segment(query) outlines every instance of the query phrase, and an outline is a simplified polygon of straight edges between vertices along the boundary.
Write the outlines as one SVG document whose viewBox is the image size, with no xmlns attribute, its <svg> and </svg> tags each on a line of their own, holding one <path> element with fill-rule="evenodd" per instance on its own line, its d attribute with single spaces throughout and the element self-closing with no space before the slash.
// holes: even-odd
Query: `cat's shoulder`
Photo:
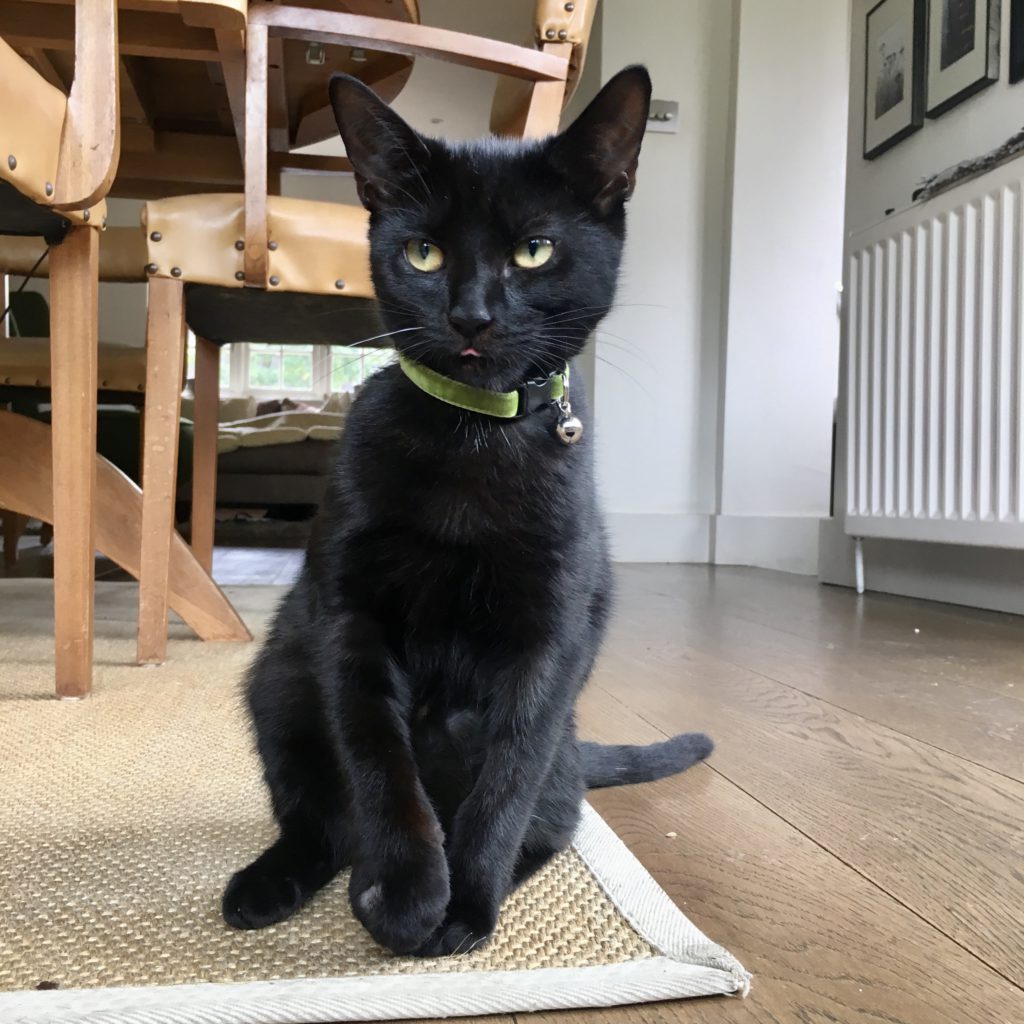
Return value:
<svg viewBox="0 0 1024 1024">
<path fill-rule="evenodd" d="M 399 366 L 394 362 L 379 369 L 364 381 L 359 387 L 347 416 L 347 426 L 371 416 L 377 415 L 395 401 L 402 376 Z"/>
</svg>

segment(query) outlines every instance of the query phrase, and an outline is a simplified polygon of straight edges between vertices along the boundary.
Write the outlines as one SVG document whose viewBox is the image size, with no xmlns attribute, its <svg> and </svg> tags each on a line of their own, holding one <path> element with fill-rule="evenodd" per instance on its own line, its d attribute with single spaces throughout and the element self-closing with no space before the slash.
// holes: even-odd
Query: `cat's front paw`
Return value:
<svg viewBox="0 0 1024 1024">
<path fill-rule="evenodd" d="M 444 920 L 429 938 L 415 950 L 415 955 L 422 957 L 431 957 L 468 954 L 484 945 L 491 937 L 497 922 L 501 901 L 488 885 L 471 887 L 464 883 L 460 885 L 457 880 L 453 884 L 453 892 Z"/>
<path fill-rule="evenodd" d="M 361 865 L 353 869 L 349 889 L 350 899 L 354 914 L 377 942 L 398 954 L 413 953 L 433 934 L 443 921 L 450 894 L 447 862 L 441 849 L 431 847 L 429 851 L 416 859 L 381 867 L 373 864 Z"/>
<path fill-rule="evenodd" d="M 227 924 L 237 929 L 256 929 L 266 927 L 286 919 L 296 912 L 306 899 L 297 881 L 265 855 L 234 875 L 226 888 L 222 901 L 222 914 Z"/>
<path fill-rule="evenodd" d="M 489 927 L 481 923 L 472 924 L 467 921 L 458 919 L 448 919 L 415 951 L 415 955 L 423 958 L 467 954 L 485 945 L 489 940 L 493 932 L 493 924 Z"/>
</svg>

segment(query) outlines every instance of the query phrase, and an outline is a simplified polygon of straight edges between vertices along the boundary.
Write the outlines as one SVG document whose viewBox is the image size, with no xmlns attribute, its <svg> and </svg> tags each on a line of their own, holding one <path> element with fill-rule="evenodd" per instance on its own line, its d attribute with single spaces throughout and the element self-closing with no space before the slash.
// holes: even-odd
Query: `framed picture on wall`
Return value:
<svg viewBox="0 0 1024 1024">
<path fill-rule="evenodd" d="M 1024 78 L 1024 0 L 1011 0 L 1009 51 L 1009 83 L 1015 83 Z"/>
<path fill-rule="evenodd" d="M 928 36 L 927 115 L 936 118 L 986 86 L 999 79 L 1000 14 L 1000 0 L 929 0 Z"/>
<path fill-rule="evenodd" d="M 924 88 L 925 0 L 882 0 L 867 12 L 866 21 L 864 112 L 864 158 L 873 159 L 921 127 L 924 119 Z"/>
</svg>

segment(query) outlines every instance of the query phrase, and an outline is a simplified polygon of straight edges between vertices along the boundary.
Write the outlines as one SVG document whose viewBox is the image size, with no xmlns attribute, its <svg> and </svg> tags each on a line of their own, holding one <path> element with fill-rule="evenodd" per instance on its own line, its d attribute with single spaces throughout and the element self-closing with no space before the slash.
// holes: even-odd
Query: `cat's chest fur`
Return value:
<svg viewBox="0 0 1024 1024">
<path fill-rule="evenodd" d="M 569 448 L 556 437 L 557 411 L 548 407 L 520 420 L 498 421 L 439 404 L 437 400 L 410 390 L 393 369 L 356 403 L 348 429 L 352 435 L 339 464 L 339 486 L 359 517 L 441 543 L 540 549 L 562 543 L 583 509 L 594 505 L 588 442 Z"/>
<path fill-rule="evenodd" d="M 323 584 L 385 625 L 391 651 L 409 674 L 422 700 L 443 686 L 447 707 L 475 706 L 484 696 L 477 685 L 541 638 L 575 627 L 564 615 L 567 607 L 582 615 L 601 582 L 606 558 L 586 441 L 569 449 L 554 434 L 556 411 L 547 408 L 523 421 L 501 424 L 422 404 L 394 408 L 403 394 L 384 378 L 353 407 L 333 486 L 326 522 L 333 567 Z"/>
</svg>

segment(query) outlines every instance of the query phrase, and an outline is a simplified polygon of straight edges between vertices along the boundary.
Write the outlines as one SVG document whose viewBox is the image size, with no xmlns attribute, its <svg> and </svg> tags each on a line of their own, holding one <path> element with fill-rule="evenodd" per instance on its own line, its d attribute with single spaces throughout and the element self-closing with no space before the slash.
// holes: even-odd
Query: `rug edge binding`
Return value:
<svg viewBox="0 0 1024 1024">
<path fill-rule="evenodd" d="M 681 911 L 598 812 L 589 803 L 583 802 L 580 822 L 572 842 L 573 847 L 604 892 L 637 933 L 663 956 L 682 964 L 701 966 L 727 974 L 734 982 L 733 993 L 744 997 L 749 994 L 752 976 L 732 954 L 709 938 Z"/>
<path fill-rule="evenodd" d="M 30 992 L 0 995 L 0 1008 L 5 1024 L 284 1024 L 398 1020 L 605 1007 L 705 996 L 737 994 L 731 978 L 721 970 L 682 963 L 666 956 L 595 967 L 553 968 L 527 971 L 341 978 L 137 988 Z"/>
</svg>

